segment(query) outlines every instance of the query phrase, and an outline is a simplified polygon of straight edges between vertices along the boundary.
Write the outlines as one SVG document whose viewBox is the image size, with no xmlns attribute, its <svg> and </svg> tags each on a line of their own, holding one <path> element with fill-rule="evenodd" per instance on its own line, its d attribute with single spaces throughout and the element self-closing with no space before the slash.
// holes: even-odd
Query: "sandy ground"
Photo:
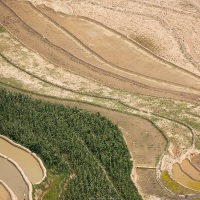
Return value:
<svg viewBox="0 0 200 200">
<path fill-rule="evenodd" d="M 3 200 L 11 200 L 10 194 L 9 193 L 5 188 L 4 186 L 0 184 L 0 199 Z"/>
<path fill-rule="evenodd" d="M 141 82 L 141 79 L 145 77 L 146 79 L 155 80 L 159 82 L 155 87 L 159 87 L 163 82 L 167 82 L 173 84 L 189 85 L 191 82 L 191 87 L 195 87 L 199 80 L 197 77 L 192 84 L 192 80 L 195 77 L 187 78 L 188 74 L 178 68 L 173 67 L 157 59 L 153 56 L 149 54 L 145 51 L 139 48 L 130 41 L 111 30 L 95 22 L 88 19 L 75 17 L 70 17 L 66 15 L 59 15 L 59 13 L 53 12 L 48 9 L 45 9 L 45 14 L 56 22 L 63 27 L 72 34 L 84 45 L 93 53 L 99 57 L 107 63 L 111 64 L 111 67 L 121 69 L 121 75 L 125 70 L 131 74 L 136 74 Z M 187 80 L 191 80 L 189 84 L 186 80 L 184 84 L 182 79 Z M 175 77 L 175 73 L 177 77 L 173 79 L 172 77 Z M 151 81 L 148 85 L 152 85 Z M 77 55 L 76 53 L 73 55 Z"/>
<path fill-rule="evenodd" d="M 45 4 L 57 10 L 58 5 L 62 5 L 62 11 L 70 15 L 73 9 L 73 15 L 85 16 L 96 20 L 118 31 L 128 37 L 132 38 L 148 48 L 156 54 L 176 64 L 180 67 L 187 69 L 197 74 L 200 74 L 199 70 L 200 62 L 198 54 L 200 49 L 199 30 L 200 17 L 199 13 L 200 7 L 200 2 L 197 0 L 190 1 L 182 0 L 175 1 L 159 0 L 154 1 L 152 0 L 148 1 L 142 0 L 110 0 L 112 1 L 105 0 L 97 1 L 91 0 L 79 1 L 81 0 L 69 1 L 60 0 L 55 1 L 51 0 L 47 1 L 41 1 L 29 0 L 37 5 L 41 4 Z"/>
<path fill-rule="evenodd" d="M 24 42 L 30 47 L 34 49 L 52 61 L 52 62 L 68 68 L 68 70 L 72 70 L 77 73 L 86 75 L 91 77 L 94 79 L 101 81 L 106 84 L 130 91 L 140 92 L 145 93 L 173 97 L 190 99 L 198 101 L 198 95 L 194 94 L 189 94 L 182 92 L 175 92 L 172 90 L 164 90 L 154 87 L 132 80 L 128 79 L 120 74 L 115 74 L 111 73 L 106 70 L 97 69 L 95 66 L 92 66 L 78 60 L 72 56 L 72 57 L 65 51 L 56 45 L 50 42 L 43 38 L 35 32 L 29 27 L 23 25 L 23 22 L 18 19 L 8 10 L 3 12 L 3 16 L 1 18 L 2 23 L 11 31 L 16 34 L 17 37 Z M 4 16 L 7 15 L 17 22 L 13 28 L 12 24 L 6 23 Z M 13 3 L 12 1 L 7 1 L 12 7 Z M 17 4 L 12 8 L 17 10 Z M 6 9 L 5 5 L 0 8 Z M 31 37 L 33 40 L 26 40 Z M 189 80 L 185 79 L 189 82 Z"/>
<path fill-rule="evenodd" d="M 187 127 L 185 127 L 179 124 L 172 121 L 166 120 L 168 119 L 159 119 L 156 123 L 165 133 L 170 141 L 170 154 L 175 157 L 179 157 L 182 153 L 183 152 L 188 150 L 192 145 L 192 134 Z"/>
<path fill-rule="evenodd" d="M 172 1 L 165 2 L 167 5 L 160 0 L 155 3 L 155 1 L 127 1 L 123 0 L 111 1 L 103 0 L 105 1 L 96 1 L 93 0 L 89 1 L 74 1 L 70 3 L 75 15 L 81 15 L 93 18 L 124 34 L 124 35 L 131 36 L 135 39 L 140 38 L 147 38 L 154 44 L 160 47 L 160 51 L 155 49 L 155 53 L 175 63 L 181 67 L 187 68 L 199 74 L 199 60 L 198 55 L 200 42 L 198 33 L 199 27 L 198 25 L 199 21 L 199 15 L 197 7 L 191 2 L 189 3 L 183 0 L 174 2 Z M 191 32 L 195 33 L 191 36 Z M 141 40 L 138 41 L 142 44 Z M 143 26 L 140 26 L 142 22 Z"/>
<path fill-rule="evenodd" d="M 120 128 L 121 128 L 123 133 L 126 140 L 127 145 L 134 159 L 135 166 L 150 167 L 155 167 L 157 163 L 159 157 L 162 153 L 164 150 L 166 145 L 166 141 L 165 140 L 158 130 L 154 127 L 153 127 L 151 123 L 145 120 L 140 119 L 136 118 L 133 120 L 134 118 L 130 120 L 129 115 L 128 117 L 124 117 L 117 123 Z M 144 143 L 144 139 L 145 137 L 145 141 Z"/>
</svg>

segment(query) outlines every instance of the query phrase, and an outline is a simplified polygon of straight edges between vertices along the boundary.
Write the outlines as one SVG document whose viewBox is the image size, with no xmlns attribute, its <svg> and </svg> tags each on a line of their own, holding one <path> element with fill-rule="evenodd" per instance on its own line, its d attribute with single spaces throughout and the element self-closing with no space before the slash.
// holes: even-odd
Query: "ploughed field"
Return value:
<svg viewBox="0 0 200 200">
<path fill-rule="evenodd" d="M 192 47 L 198 39 L 193 42 L 185 33 L 184 38 L 187 45 L 180 38 L 175 30 L 184 31 L 176 23 L 166 22 L 155 16 L 163 14 L 162 8 L 168 13 L 167 17 L 180 15 L 180 23 L 185 24 L 181 20 L 189 14 L 191 20 L 195 17 L 198 22 L 197 3 L 181 7 L 185 0 L 177 0 L 177 8 L 169 7 L 175 3 L 170 1 L 154 2 L 121 0 L 96 2 L 92 0 L 83 2 L 77 1 L 70 2 L 62 1 L 37 1 L 37 5 L 27 1 L 3 0 L 0 4 L 0 58 L 0 77 L 1 95 L 0 132 L 14 141 L 24 146 L 39 155 L 47 168 L 47 177 L 44 181 L 45 173 L 35 156 L 28 150 L 19 149 L 16 145 L 12 146 L 7 140 L 0 138 L 0 153 L 9 157 L 11 161 L 1 158 L 0 166 L 5 173 L 0 174 L 0 179 L 7 184 L 10 189 L 6 191 L 4 185 L 0 183 L 0 196 L 12 198 L 10 190 L 19 199 L 23 198 L 44 199 L 82 199 L 103 198 L 126 199 L 171 199 L 186 198 L 178 195 L 185 195 L 190 194 L 192 198 L 198 198 L 200 189 L 199 167 L 200 131 L 200 85 L 198 59 Z M 137 28 L 138 36 L 134 30 L 138 25 L 144 24 L 143 36 L 139 35 L 140 27 Z M 150 38 L 149 31 L 157 27 L 161 27 L 154 31 L 155 38 Z M 34 184 L 41 183 L 32 190 L 27 182 Z M 152 15 L 143 13 L 147 7 L 151 10 Z M 87 112 L 73 107 L 92 111 Z M 23 172 L 28 179 L 22 178 Z M 107 16 L 116 16 L 109 20 Z M 11 177 L 16 177 L 16 181 L 12 181 Z M 123 19 L 124 23 L 116 22 Z M 12 165 L 12 160 L 18 165 Z M 190 38 L 195 37 L 196 31 Z M 34 100 L 24 95 L 31 96 Z M 149 17 L 151 21 L 145 21 Z"/>
</svg>

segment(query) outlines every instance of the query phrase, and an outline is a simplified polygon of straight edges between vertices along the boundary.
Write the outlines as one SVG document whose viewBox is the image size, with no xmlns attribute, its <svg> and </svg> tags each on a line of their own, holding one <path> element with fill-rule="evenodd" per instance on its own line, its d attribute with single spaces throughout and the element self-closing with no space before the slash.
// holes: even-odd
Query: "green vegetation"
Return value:
<svg viewBox="0 0 200 200">
<path fill-rule="evenodd" d="M 33 100 L 29 97 L 16 93 L 12 93 L 0 88 L 0 132 L 15 141 L 23 145 L 39 155 L 42 159 L 50 172 L 60 177 L 64 174 L 68 179 L 72 173 L 76 176 L 67 184 L 65 195 L 65 199 L 94 199 L 99 198 L 128 199 L 132 199 L 136 200 L 141 198 L 136 188 L 132 182 L 130 176 L 132 168 L 132 164 L 129 153 L 120 131 L 116 125 L 112 124 L 109 120 L 97 113 L 96 114 L 75 108 L 66 107 L 59 105 L 52 104 L 38 100 Z M 52 194 L 58 193 L 58 182 L 54 188 Z M 45 199 L 52 199 L 51 193 L 47 194 Z"/>
<path fill-rule="evenodd" d="M 172 179 L 169 175 L 167 171 L 163 171 L 161 175 L 161 180 L 163 183 L 168 189 L 176 194 L 191 194 L 198 193 L 198 192 L 191 190 L 180 185 Z"/>
<path fill-rule="evenodd" d="M 0 26 L 0 33 L 4 32 L 5 31 L 4 27 Z"/>
<path fill-rule="evenodd" d="M 54 174 L 49 171 L 51 170 L 48 170 L 48 172 L 47 176 L 43 182 L 39 185 L 33 185 L 34 196 L 37 197 L 39 192 L 41 194 L 38 196 L 42 196 L 42 199 L 47 200 L 54 200 L 59 198 L 57 197 L 65 191 L 63 187 L 65 178 L 66 178 L 66 174 Z"/>
<path fill-rule="evenodd" d="M 8 85 L 11 85 L 9 84 L 14 85 L 16 85 L 14 86 L 20 89 L 23 89 L 23 83 L 18 80 L 17 80 L 14 78 L 8 78 L 2 77 L 0 74 L 0 77 L 1 81 Z"/>
<path fill-rule="evenodd" d="M 45 200 L 54 200 L 58 198 L 60 191 L 60 183 L 62 183 L 62 182 L 65 177 L 65 175 L 50 175 L 51 182 L 49 187 L 43 198 Z"/>
</svg>

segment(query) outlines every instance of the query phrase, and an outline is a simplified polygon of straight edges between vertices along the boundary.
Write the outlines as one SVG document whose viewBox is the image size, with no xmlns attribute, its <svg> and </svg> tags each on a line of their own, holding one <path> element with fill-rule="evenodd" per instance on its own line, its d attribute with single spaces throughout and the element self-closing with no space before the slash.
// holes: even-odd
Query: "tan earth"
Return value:
<svg viewBox="0 0 200 200">
<path fill-rule="evenodd" d="M 7 186 L 11 189 L 18 199 L 23 199 L 28 200 L 29 198 L 29 188 L 27 184 L 23 178 L 21 173 L 20 172 L 13 163 L 12 163 L 6 159 L 0 156 L 0 179 L 7 184 Z"/>
<path fill-rule="evenodd" d="M 136 183 L 140 186 L 138 190 L 144 194 L 143 197 L 144 199 L 153 200 L 157 200 L 161 199 L 166 200 L 177 199 L 177 196 L 171 194 L 160 185 L 157 181 L 155 177 L 156 173 L 156 170 L 154 169 L 141 169 L 137 168 L 136 171 L 138 178 L 137 176 L 137 181 Z"/>
<path fill-rule="evenodd" d="M 1 183 L 0 185 L 0 199 L 3 200 L 11 200 L 10 194 L 9 193 L 6 189 Z"/>
<path fill-rule="evenodd" d="M 116 64 L 122 65 L 125 61 L 124 65 L 120 66 L 121 70 L 120 71 L 112 70 L 108 68 L 98 68 L 97 66 L 84 61 L 79 58 L 80 56 L 68 51 L 70 45 L 65 44 L 66 34 L 62 29 L 32 6 L 26 3 L 16 3 L 16 1 L 8 0 L 5 1 L 1 1 L 1 15 L 0 20 L 2 24 L 25 44 L 56 64 L 64 67 L 73 72 L 84 75 L 102 82 L 102 83 L 122 89 L 149 94 L 159 95 L 183 99 L 187 99 L 191 101 L 199 102 L 199 81 L 198 76 L 185 71 L 180 68 L 160 60 L 123 36 L 110 30 L 102 25 L 93 23 L 93 27 L 98 27 L 104 31 L 101 36 L 103 40 L 111 38 L 111 42 L 116 43 L 116 47 L 110 49 L 114 57 L 119 54 L 118 47 L 123 45 L 127 46 L 124 49 L 120 47 L 122 56 L 118 56 L 119 60 L 116 59 L 107 61 L 116 67 Z M 110 46 L 108 42 L 107 46 L 99 47 L 101 51 L 98 52 L 98 47 L 96 50 L 98 55 L 104 58 L 105 54 L 101 55 L 103 51 L 101 49 L 104 47 L 106 50 Z M 134 63 L 135 61 L 136 67 L 134 67 L 133 75 L 129 67 L 130 63 Z M 152 62 L 157 63 L 155 70 L 151 67 L 151 71 L 147 69 L 152 65 Z M 98 28 L 94 34 L 101 33 Z M 8 23 L 8 18 L 15 23 Z M 110 34 L 104 35 L 106 29 Z M 55 36 L 55 31 L 60 37 Z M 89 25 L 88 29 L 93 30 Z M 92 44 L 86 44 L 86 46 L 90 46 Z M 154 72 L 149 74 L 150 71 Z"/>
<path fill-rule="evenodd" d="M 180 165 L 181 169 L 194 180 L 199 181 L 200 181 L 200 171 L 193 166 L 188 159 L 185 159 Z"/>
<path fill-rule="evenodd" d="M 0 23 L 12 34 L 27 47 L 39 54 L 56 66 L 61 67 L 63 71 L 69 71 L 99 83 L 131 93 L 137 93 L 177 99 L 195 103 L 197 109 L 200 102 L 200 60 L 199 56 L 200 50 L 200 2 L 196 0 L 189 1 L 183 0 L 109 0 L 76 0 L 72 1 L 62 0 L 49 1 L 33 0 L 26 1 L 4 0 L 0 2 Z M 156 168 L 161 155 L 165 150 L 167 143 L 162 134 L 148 121 L 140 117 L 121 113 L 90 105 L 62 100 L 57 100 L 36 95 L 31 95 L 32 97 L 99 112 L 109 118 L 120 127 L 135 164 L 132 177 L 144 199 L 177 199 L 160 184 L 156 177 Z M 168 152 L 178 160 L 182 153 L 188 151 L 194 144 L 195 134 L 190 130 L 190 126 L 168 119 L 155 119 L 157 125 L 165 132 L 170 142 Z M 185 160 L 181 165 L 175 164 L 172 171 L 177 182 L 193 189 L 199 189 L 198 181 L 193 180 L 181 171 L 180 166 L 195 176 L 199 173 Z M 56 89 L 54 96 L 59 93 L 65 96 L 63 90 Z M 31 85 L 31 74 L 24 76 Z M 199 166 L 198 158 L 194 158 L 191 162 Z M 151 116 L 151 109 L 147 109 L 145 117 Z M 45 94 L 42 87 L 35 91 Z M 92 101 L 89 97 L 80 98 L 81 100 Z M 173 110 L 172 106 L 166 105 L 166 110 Z M 198 124 L 199 117 L 197 112 L 195 119 Z M 106 108 L 113 108 L 110 101 Z M 66 90 L 65 94 L 69 96 L 73 94 Z M 125 102 L 131 100 L 128 98 L 120 101 Z M 102 106 L 104 100 L 100 99 Z M 40 85 L 45 84 L 40 80 Z M 51 78 L 52 83 L 56 81 Z M 132 105 L 130 101 L 128 105 Z"/>
<path fill-rule="evenodd" d="M 2 138 L 0 138 L 0 153 L 15 161 L 21 168 L 24 172 L 31 183 L 34 184 L 41 182 L 44 176 L 43 171 L 39 163 L 34 156 L 24 150 L 14 145 Z"/>
<path fill-rule="evenodd" d="M 196 167 L 198 168 L 196 169 L 200 169 L 200 155 L 196 155 L 192 157 L 191 160 L 192 164 Z"/>
<path fill-rule="evenodd" d="M 181 184 L 182 185 L 187 187 L 188 188 L 198 191 L 200 190 L 200 182 L 192 179 L 192 178 L 182 171 L 179 164 L 174 164 L 173 167 L 172 171 L 174 180 Z"/>
<path fill-rule="evenodd" d="M 112 1 L 105 0 L 101 1 L 92 0 L 88 1 L 73 1 L 69 3 L 73 10 L 75 15 L 80 15 L 90 17 L 128 36 L 131 36 L 143 45 L 145 46 L 145 39 L 150 41 L 153 45 L 159 47 L 153 51 L 159 55 L 181 67 L 196 71 L 199 75 L 199 60 L 198 56 L 199 48 L 199 6 L 200 2 L 197 0 L 190 1 L 182 0 L 175 1 L 161 0 L 152 1 L 140 0 L 110 0 Z"/>
<path fill-rule="evenodd" d="M 57 11 L 65 12 L 67 14 L 71 14 L 71 10 L 73 10 L 73 15 L 84 16 L 95 20 L 135 40 L 158 55 L 176 64 L 181 67 L 199 74 L 199 60 L 198 56 L 199 48 L 199 16 L 200 4 L 199 0 L 185 1 L 187 0 L 176 0 L 178 1 L 168 0 L 122 0 L 87 0 L 83 1 L 77 0 L 72 1 L 52 0 L 45 1 L 37 0 L 28 0 L 36 5 L 45 4 Z M 60 4 L 60 10 L 58 8 Z"/>
</svg>

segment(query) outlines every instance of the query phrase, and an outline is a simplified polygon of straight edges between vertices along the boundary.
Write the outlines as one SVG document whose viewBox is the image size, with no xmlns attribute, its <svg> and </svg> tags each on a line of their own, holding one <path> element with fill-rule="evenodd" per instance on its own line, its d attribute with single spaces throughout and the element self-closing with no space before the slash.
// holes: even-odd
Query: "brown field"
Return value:
<svg viewBox="0 0 200 200">
<path fill-rule="evenodd" d="M 174 164 L 173 167 L 172 171 L 174 180 L 184 186 L 191 189 L 199 191 L 200 189 L 200 182 L 198 181 L 193 180 L 193 179 L 181 170 L 180 165 L 176 164 Z"/>
<path fill-rule="evenodd" d="M 3 200 L 11 200 L 10 194 L 9 193 L 6 189 L 1 183 L 0 185 L 0 199 Z"/>
<path fill-rule="evenodd" d="M 89 51 L 94 54 L 100 59 L 104 62 L 108 64 L 107 68 L 102 68 L 105 70 L 109 70 L 110 67 L 113 73 L 117 68 L 121 76 L 124 76 L 140 82 L 146 84 L 159 88 L 167 89 L 171 88 L 175 89 L 179 89 L 174 86 L 182 86 L 186 83 L 187 87 L 188 85 L 186 82 L 184 83 L 180 80 L 183 80 L 181 76 L 189 76 L 188 71 L 183 71 L 179 68 L 175 66 L 170 65 L 157 59 L 154 56 L 139 48 L 136 44 L 104 26 L 100 24 L 95 21 L 91 21 L 89 18 L 77 17 L 71 17 L 66 15 L 60 14 L 60 15 L 52 10 L 47 8 L 39 8 L 45 14 L 47 18 L 51 20 L 60 26 L 64 30 L 69 33 L 84 46 Z M 195 83 L 191 83 L 191 87 L 193 87 Z M 79 57 L 75 51 L 74 55 Z M 193 77 L 194 79 L 198 80 L 198 77 Z M 179 78 L 177 77 L 177 73 L 181 77 Z M 176 79 L 175 77 L 173 74 L 176 74 Z M 171 78 L 174 77 L 174 80 Z"/>
<path fill-rule="evenodd" d="M 197 77 L 173 66 L 162 62 L 156 59 L 150 54 L 138 47 L 132 42 L 113 32 L 111 36 L 103 34 L 105 31 L 112 32 L 108 29 L 105 29 L 105 27 L 86 21 L 87 24 L 91 24 L 95 27 L 87 27 L 90 28 L 98 27 L 97 32 L 101 33 L 99 37 L 104 37 L 108 39 L 112 38 L 111 42 L 116 43 L 116 47 L 110 49 L 114 57 L 118 52 L 118 47 L 124 45 L 127 47 L 121 50 L 124 57 L 120 56 L 116 56 L 121 60 L 111 59 L 112 63 L 116 61 L 122 64 L 122 62 L 128 62 L 125 66 L 120 66 L 123 70 L 131 70 L 127 68 L 134 61 L 134 69 L 136 73 L 142 74 L 143 76 L 152 78 L 154 82 L 152 85 L 148 79 L 145 85 L 144 81 L 140 83 L 139 81 L 128 78 L 121 73 L 111 72 L 107 69 L 101 69 L 97 67 L 79 59 L 77 55 L 73 55 L 63 48 L 63 43 L 66 49 L 68 47 L 67 42 L 65 45 L 65 38 L 66 34 L 58 27 L 43 16 L 31 6 L 25 3 L 16 3 L 15 1 L 7 0 L 6 3 L 1 2 L 1 15 L 0 19 L 2 24 L 25 44 L 56 64 L 64 67 L 71 71 L 88 76 L 93 79 L 100 81 L 105 84 L 127 90 L 151 94 L 194 100 L 198 100 L 199 82 Z M 165 87 L 161 89 L 160 86 L 155 87 L 155 81 L 161 78 Z M 180 87 L 184 87 L 188 88 L 187 92 L 176 91 L 176 86 Z M 6 22 L 9 17 L 12 22 L 14 20 L 15 24 Z M 153 61 L 156 73 L 152 73 L 154 69 L 151 68 Z M 55 33 L 58 33 L 59 37 L 55 37 Z M 145 60 L 145 62 L 141 62 L 140 59 Z M 157 84 L 162 86 L 162 82 Z M 149 72 L 148 68 L 149 66 L 151 70 Z M 23 10 L 19 8 L 23 6 Z M 45 34 L 45 26 L 47 31 Z M 135 55 L 131 55 L 133 51 Z M 136 55 L 137 59 L 133 59 Z M 184 78 L 185 82 L 181 82 Z M 30 13 L 27 16 L 26 12 Z M 33 38 L 30 41 L 29 38 Z M 152 74 L 145 74 L 150 73 Z"/>
<path fill-rule="evenodd" d="M 164 186 L 174 193 L 177 194 L 181 195 L 194 194 L 198 194 L 198 191 L 195 191 L 185 187 L 179 184 L 172 178 L 170 176 L 166 171 L 163 171 L 161 175 L 161 181 L 163 185 Z"/>
<path fill-rule="evenodd" d="M 14 145 L 2 138 L 0 138 L 0 153 L 15 161 L 19 165 L 26 175 L 29 180 L 32 184 L 35 184 L 41 181 L 42 180 L 44 175 L 40 165 L 36 159 L 36 158 L 31 155 L 31 154 L 20 148 Z"/>
<path fill-rule="evenodd" d="M 180 165 L 181 169 L 194 180 L 199 181 L 200 181 L 200 171 L 198 170 L 192 165 L 191 164 L 188 159 L 185 159 Z"/>
<path fill-rule="evenodd" d="M 196 155 L 192 157 L 191 160 L 192 164 L 199 169 L 200 169 L 200 155 Z"/>
<path fill-rule="evenodd" d="M 143 195 L 145 199 L 152 199 L 152 200 L 157 198 L 160 199 L 168 200 L 171 199 L 177 199 L 177 197 L 176 196 L 171 194 L 164 189 L 163 188 L 157 181 L 155 177 L 155 169 L 137 169 L 136 171 L 138 176 L 136 182 L 139 188 L 139 191 L 143 193 L 145 195 Z"/>
<path fill-rule="evenodd" d="M 1 0 L 0 5 L 0 23 L 6 31 L 0 28 L 0 82 L 1 87 L 27 94 L 34 98 L 70 106 L 76 106 L 94 112 L 99 112 L 110 119 L 120 128 L 134 162 L 134 169 L 131 175 L 143 198 L 147 200 L 167 199 L 178 199 L 177 195 L 192 193 L 196 194 L 200 191 L 199 172 L 200 167 L 198 155 L 191 158 L 191 163 L 187 159 L 192 151 L 198 148 L 198 137 L 200 133 L 199 121 L 200 85 L 200 61 L 199 57 L 200 49 L 199 29 L 200 21 L 200 2 L 193 0 L 189 2 L 185 0 L 110 0 L 70 1 L 58 0 L 39 1 L 31 0 Z M 16 155 L 16 162 L 24 164 L 24 171 L 29 174 L 32 182 L 37 182 L 43 174 L 31 160 L 31 165 L 35 166 L 33 171 L 24 162 L 24 157 Z M 165 171 L 161 171 L 161 183 L 155 173 L 160 171 L 160 160 L 163 153 L 167 155 L 172 163 L 167 163 Z M 8 150 L 5 143 L 0 140 L 2 153 L 6 155 L 13 155 L 13 150 Z M 17 177 L 17 181 L 12 183 L 17 191 L 17 184 L 21 179 Z M 164 186 L 175 194 L 174 196 Z M 9 177 L 3 177 L 10 181 Z"/>
<path fill-rule="evenodd" d="M 21 173 L 19 171 L 13 163 L 4 158 L 0 157 L 0 179 L 7 184 L 7 186 L 11 189 L 18 199 L 23 199 L 27 200 L 29 199 L 28 196 L 29 189 L 26 182 L 24 180 Z"/>
<path fill-rule="evenodd" d="M 82 4 L 78 1 L 73 1 L 67 4 L 73 9 L 73 14 L 91 18 L 121 33 L 126 36 L 134 38 L 148 38 L 154 44 L 158 45 L 160 49 L 154 49 L 154 53 L 161 57 L 166 59 L 182 68 L 192 71 L 195 73 L 199 74 L 199 59 L 198 55 L 200 47 L 199 36 L 199 0 L 186 1 L 182 0 L 175 1 L 171 0 L 158 0 L 154 1 L 152 0 L 148 1 L 144 0 L 128 0 L 110 0 L 112 1 L 104 0 L 102 1 L 94 0 L 86 1 Z M 140 44 L 145 46 L 144 41 Z M 38 4 L 43 3 L 39 1 Z M 29 0 L 33 2 L 35 0 Z"/>
</svg>

